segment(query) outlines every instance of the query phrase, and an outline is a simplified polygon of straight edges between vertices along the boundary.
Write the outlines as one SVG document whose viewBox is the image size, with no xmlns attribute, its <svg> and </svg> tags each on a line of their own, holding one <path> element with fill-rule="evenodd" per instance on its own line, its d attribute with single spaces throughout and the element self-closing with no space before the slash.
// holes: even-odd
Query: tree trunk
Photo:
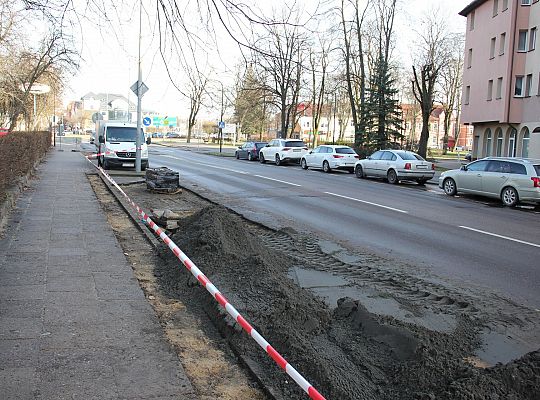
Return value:
<svg viewBox="0 0 540 400">
<path fill-rule="evenodd" d="M 427 145 L 429 137 L 429 117 L 432 109 L 427 110 L 423 108 L 422 111 L 422 128 L 419 143 L 418 154 L 424 158 L 426 158 L 427 152 Z"/>
</svg>

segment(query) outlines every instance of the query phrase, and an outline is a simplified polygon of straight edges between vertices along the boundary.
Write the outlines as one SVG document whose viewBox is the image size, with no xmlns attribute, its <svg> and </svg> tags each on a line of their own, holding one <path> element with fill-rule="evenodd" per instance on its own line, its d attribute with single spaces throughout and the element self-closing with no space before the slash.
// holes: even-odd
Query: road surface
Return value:
<svg viewBox="0 0 540 400">
<path fill-rule="evenodd" d="M 312 232 L 351 248 L 378 254 L 391 260 L 399 260 L 428 270 L 437 277 L 462 284 L 486 287 L 521 304 L 540 310 L 540 213 L 529 209 L 511 209 L 499 207 L 499 202 L 476 198 L 448 197 L 435 185 L 420 186 L 416 184 L 390 185 L 381 181 L 358 179 L 352 174 L 337 172 L 326 174 L 317 170 L 305 171 L 295 165 L 280 167 L 226 157 L 217 157 L 179 149 L 150 146 L 151 167 L 166 166 L 181 173 L 181 179 L 215 195 L 222 203 L 236 210 L 277 227 L 289 226 L 300 232 Z"/>
</svg>

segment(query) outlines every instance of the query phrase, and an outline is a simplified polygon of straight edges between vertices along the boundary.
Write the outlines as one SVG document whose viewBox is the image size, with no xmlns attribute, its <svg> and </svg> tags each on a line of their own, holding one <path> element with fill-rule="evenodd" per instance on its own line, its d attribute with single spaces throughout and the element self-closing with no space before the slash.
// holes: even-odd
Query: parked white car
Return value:
<svg viewBox="0 0 540 400">
<path fill-rule="evenodd" d="M 509 158 L 489 157 L 471 163 L 458 169 L 446 171 L 439 177 L 439 186 L 447 195 L 452 196 L 459 192 L 479 195 L 496 198 L 500 198 L 504 205 L 512 207 L 522 201 L 540 204 L 540 160 L 508 157 Z"/>
<path fill-rule="evenodd" d="M 308 152 L 308 147 L 302 140 L 296 139 L 273 139 L 264 147 L 259 151 L 259 162 L 264 163 L 267 161 L 274 161 L 277 166 L 287 162 L 299 162 L 302 157 Z"/>
<path fill-rule="evenodd" d="M 347 146 L 331 145 L 322 145 L 310 151 L 301 158 L 301 166 L 305 171 L 309 168 L 319 168 L 328 173 L 335 169 L 347 170 L 350 174 L 354 172 L 355 164 L 359 157 L 353 149 Z"/>
<path fill-rule="evenodd" d="M 423 184 L 434 177 L 435 169 L 434 164 L 425 160 L 419 155 L 413 152 L 401 150 L 382 150 L 374 153 L 370 156 L 357 162 L 355 166 L 355 173 L 358 178 L 371 177 L 386 178 L 389 183 L 395 184 L 402 180 L 414 180 L 421 184 Z"/>
</svg>

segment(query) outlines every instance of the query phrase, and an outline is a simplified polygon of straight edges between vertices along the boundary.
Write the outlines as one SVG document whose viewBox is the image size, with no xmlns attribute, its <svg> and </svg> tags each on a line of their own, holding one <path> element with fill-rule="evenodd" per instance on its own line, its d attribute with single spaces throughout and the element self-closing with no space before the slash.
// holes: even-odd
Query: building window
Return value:
<svg viewBox="0 0 540 400">
<path fill-rule="evenodd" d="M 529 43 L 529 51 L 531 51 L 535 50 L 536 40 L 537 32 L 537 28 L 535 27 L 530 30 Z"/>
<path fill-rule="evenodd" d="M 492 134 L 490 129 L 488 129 L 487 137 L 486 142 L 486 148 L 485 155 L 487 156 L 491 156 L 492 150 Z"/>
<path fill-rule="evenodd" d="M 472 48 L 468 50 L 468 51 L 467 68 L 471 68 L 472 64 L 473 51 Z"/>
<path fill-rule="evenodd" d="M 492 39 L 491 37 L 490 52 L 490 59 L 493 59 L 495 57 L 496 39 L 494 36 Z"/>
<path fill-rule="evenodd" d="M 525 90 L 525 96 L 527 97 L 531 96 L 532 83 L 532 79 L 533 75 L 532 74 L 528 74 L 526 77 Z"/>
<path fill-rule="evenodd" d="M 469 104 L 470 96 L 470 86 L 466 86 L 465 88 L 464 99 L 464 104 Z"/>
<path fill-rule="evenodd" d="M 515 87 L 514 96 L 517 97 L 522 97 L 523 95 L 523 76 L 516 76 Z"/>
<path fill-rule="evenodd" d="M 522 143 L 521 153 L 521 157 L 526 158 L 528 158 L 529 154 L 529 147 L 530 135 L 528 131 L 528 129 L 523 136 Z"/>
<path fill-rule="evenodd" d="M 470 31 L 474 30 L 475 20 L 475 11 L 473 10 L 469 15 L 469 29 Z"/>
<path fill-rule="evenodd" d="M 527 51 L 527 41 L 528 31 L 526 30 L 521 30 L 519 31 L 518 48 L 518 52 L 523 52 Z"/>
<path fill-rule="evenodd" d="M 498 13 L 498 0 L 494 0 L 493 3 L 493 17 L 495 17 Z"/>
<path fill-rule="evenodd" d="M 508 157 L 515 157 L 516 155 L 516 132 L 518 132 L 514 129 L 513 128 L 509 137 L 508 153 Z"/>
<path fill-rule="evenodd" d="M 496 99 L 501 99 L 502 97 L 502 90 L 503 78 L 501 77 L 499 77 L 497 81 L 496 94 Z"/>
<path fill-rule="evenodd" d="M 501 129 L 499 127 L 498 130 L 496 142 L 496 155 L 497 157 L 501 157 L 502 156 L 503 142 L 503 134 Z"/>
<path fill-rule="evenodd" d="M 506 11 L 508 8 L 508 0 L 503 0 L 502 5 L 502 11 Z"/>
<path fill-rule="evenodd" d="M 499 51 L 499 55 L 503 55 L 505 51 L 505 45 L 506 37 L 506 33 L 502 33 L 500 36 Z"/>
<path fill-rule="evenodd" d="M 488 83 L 487 96 L 487 100 L 490 101 L 492 100 L 493 84 L 493 80 L 489 80 Z"/>
<path fill-rule="evenodd" d="M 532 5 L 531 4 L 531 0 L 521 0 L 521 5 L 526 6 Z"/>
</svg>

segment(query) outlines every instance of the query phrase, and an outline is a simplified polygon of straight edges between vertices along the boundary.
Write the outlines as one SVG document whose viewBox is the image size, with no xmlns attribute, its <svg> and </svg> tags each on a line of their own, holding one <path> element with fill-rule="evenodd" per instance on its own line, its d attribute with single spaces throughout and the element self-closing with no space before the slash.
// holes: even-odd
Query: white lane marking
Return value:
<svg viewBox="0 0 540 400">
<path fill-rule="evenodd" d="M 368 201 L 358 199 L 338 194 L 329 192 L 323 192 L 326 194 L 346 199 L 363 203 L 383 208 L 402 213 L 408 214 L 408 211 L 401 210 L 396 208 L 390 207 Z"/>
<path fill-rule="evenodd" d="M 298 187 L 301 187 L 301 185 L 285 181 L 272 178 L 263 176 L 261 175 L 253 175 L 260 178 L 274 181 L 290 185 Z"/>
<path fill-rule="evenodd" d="M 229 171 L 245 175 L 249 175 L 249 173 L 247 172 L 242 171 L 229 168 L 221 167 L 210 164 L 189 160 L 187 159 L 169 155 L 161 155 L 161 157 L 171 158 L 179 160 L 186 162 L 189 162 L 195 164 L 206 166 L 212 168 Z"/>
<path fill-rule="evenodd" d="M 528 242 L 513 238 L 501 235 L 488 232 L 469 227 L 465 226 L 458 226 L 461 228 L 492 236 L 497 237 L 503 239 L 512 241 L 527 245 L 536 247 L 540 248 L 540 244 L 536 244 L 534 243 Z"/>
</svg>

